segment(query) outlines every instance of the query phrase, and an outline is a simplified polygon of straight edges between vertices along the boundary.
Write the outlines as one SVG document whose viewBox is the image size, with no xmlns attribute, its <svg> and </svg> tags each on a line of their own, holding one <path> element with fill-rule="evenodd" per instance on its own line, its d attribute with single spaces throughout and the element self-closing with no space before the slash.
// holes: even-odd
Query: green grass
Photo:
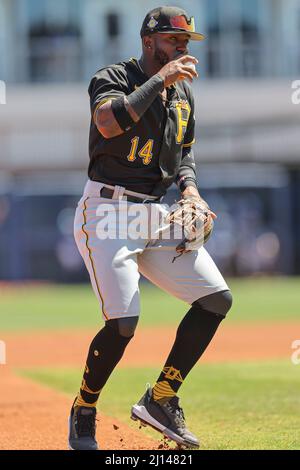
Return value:
<svg viewBox="0 0 300 470">
<path fill-rule="evenodd" d="M 102 320 L 99 307 L 90 285 L 64 286 L 48 285 L 50 286 L 21 288 L 10 292 L 5 292 L 0 298 L 0 331 L 23 331 L 45 329 L 61 329 L 98 327 Z M 232 290 L 234 298 L 234 305 L 226 322 L 242 322 L 300 320 L 300 304 L 299 300 L 300 278 L 259 278 L 257 279 L 239 279 L 229 280 L 229 284 Z M 140 325 L 147 326 L 177 324 L 187 310 L 187 305 L 156 288 L 148 284 L 141 284 L 142 311 Z"/>
<path fill-rule="evenodd" d="M 287 361 L 273 361 L 256 363 L 211 365 L 205 364 L 195 368 L 187 379 L 180 394 L 189 426 L 201 439 L 201 449 L 300 449 L 300 380 L 299 367 Z M 145 385 L 148 381 L 153 382 L 158 375 L 159 369 L 137 369 L 133 368 L 116 370 L 101 395 L 101 409 L 104 414 L 117 417 L 130 426 L 134 425 L 129 418 L 130 407 L 144 393 Z M 57 369 L 38 369 L 22 371 L 23 375 L 66 393 L 70 394 L 70 403 L 79 386 L 81 378 L 81 370 Z M 146 432 L 158 440 L 159 435 L 147 428 Z"/>
</svg>

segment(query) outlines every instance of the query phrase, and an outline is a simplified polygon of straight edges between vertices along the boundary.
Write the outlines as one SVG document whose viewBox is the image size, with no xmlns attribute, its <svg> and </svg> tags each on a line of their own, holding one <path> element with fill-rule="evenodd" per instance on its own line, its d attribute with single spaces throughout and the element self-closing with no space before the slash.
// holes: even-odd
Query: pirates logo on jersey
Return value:
<svg viewBox="0 0 300 470">
<path fill-rule="evenodd" d="M 177 121 L 178 129 L 176 137 L 177 144 L 183 144 L 184 140 L 184 135 L 187 128 L 188 123 L 191 111 L 191 108 L 189 104 L 186 100 L 180 100 L 180 101 L 176 103 L 177 117 L 178 117 Z"/>
</svg>

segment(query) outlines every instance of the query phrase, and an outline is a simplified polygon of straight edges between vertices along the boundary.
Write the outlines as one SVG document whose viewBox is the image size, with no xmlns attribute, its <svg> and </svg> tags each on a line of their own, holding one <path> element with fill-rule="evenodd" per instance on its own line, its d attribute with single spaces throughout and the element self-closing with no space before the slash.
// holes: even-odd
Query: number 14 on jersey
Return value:
<svg viewBox="0 0 300 470">
<path fill-rule="evenodd" d="M 152 154 L 154 142 L 151 138 L 147 142 L 138 153 L 138 157 L 142 158 L 144 165 L 149 165 L 152 160 L 153 156 L 153 152 Z M 131 141 L 132 146 L 131 147 L 130 153 L 127 157 L 128 161 L 132 162 L 136 160 L 137 158 L 137 154 L 139 142 L 140 137 L 136 136 Z"/>
</svg>

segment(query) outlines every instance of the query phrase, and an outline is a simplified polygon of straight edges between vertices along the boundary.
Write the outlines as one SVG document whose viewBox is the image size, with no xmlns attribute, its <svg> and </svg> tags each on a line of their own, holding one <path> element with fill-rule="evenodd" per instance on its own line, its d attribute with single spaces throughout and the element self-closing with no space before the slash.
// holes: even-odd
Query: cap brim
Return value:
<svg viewBox="0 0 300 470">
<path fill-rule="evenodd" d="M 191 40 L 200 41 L 205 40 L 206 38 L 203 34 L 199 33 L 181 30 L 179 31 L 174 31 L 174 29 L 169 29 L 171 30 L 157 31 L 153 31 L 161 34 L 187 34 L 189 35 Z"/>
</svg>

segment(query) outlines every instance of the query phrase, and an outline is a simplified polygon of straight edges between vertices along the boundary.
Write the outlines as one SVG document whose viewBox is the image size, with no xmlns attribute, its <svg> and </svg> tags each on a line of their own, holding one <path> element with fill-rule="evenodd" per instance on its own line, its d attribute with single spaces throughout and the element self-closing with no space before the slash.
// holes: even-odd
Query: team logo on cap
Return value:
<svg viewBox="0 0 300 470">
<path fill-rule="evenodd" d="M 148 24 L 147 23 L 148 28 L 153 29 L 158 25 L 158 22 L 154 19 L 156 18 L 152 17 L 151 18 Z"/>
</svg>

